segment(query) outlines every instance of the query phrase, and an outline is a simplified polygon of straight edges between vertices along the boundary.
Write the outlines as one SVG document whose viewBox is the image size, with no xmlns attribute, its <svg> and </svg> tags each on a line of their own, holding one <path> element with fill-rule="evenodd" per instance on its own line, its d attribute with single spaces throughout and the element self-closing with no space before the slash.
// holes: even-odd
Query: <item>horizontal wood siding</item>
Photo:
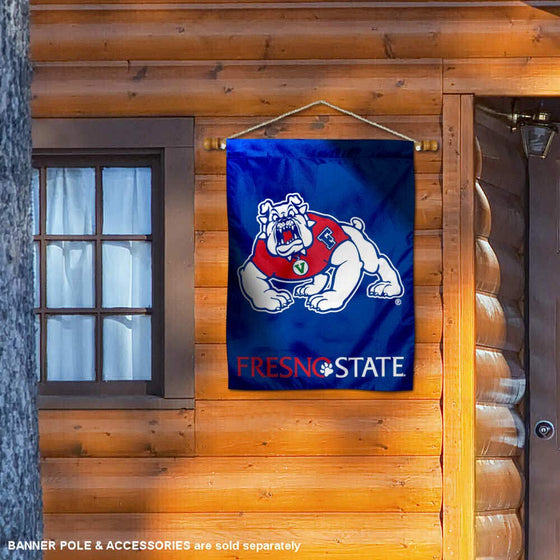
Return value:
<svg viewBox="0 0 560 560">
<path fill-rule="evenodd" d="M 441 417 L 439 403 L 435 401 L 409 401 L 403 406 L 402 401 L 309 401 L 282 401 L 257 402 L 221 401 L 197 401 L 197 430 L 196 449 L 197 455 L 239 456 L 248 455 L 343 455 L 439 455 L 441 448 Z"/>
<path fill-rule="evenodd" d="M 289 10 L 281 6 L 240 3 L 197 5 L 177 4 L 165 5 L 136 4 L 133 11 L 121 3 L 107 6 L 68 6 L 62 10 L 47 10 L 36 7 L 32 10 L 32 56 L 36 61 L 129 60 L 209 60 L 347 59 L 356 57 L 370 59 L 392 59 L 549 56 L 559 56 L 560 46 L 556 38 L 560 32 L 560 8 L 538 10 L 521 4 L 504 7 L 463 6 L 409 7 L 361 7 L 354 2 L 346 7 L 323 5 L 319 7 L 293 4 Z"/>
<path fill-rule="evenodd" d="M 443 85 L 444 91 L 449 93 L 465 91 L 488 96 L 535 96 L 558 95 L 558 81 L 560 77 L 560 68 L 556 57 L 534 58 L 527 55 L 521 58 L 452 59 L 445 61 L 443 71 L 444 81 Z"/>
<path fill-rule="evenodd" d="M 66 539 L 70 535 L 93 540 L 160 540 L 220 543 L 239 540 L 246 543 L 269 542 L 294 542 L 302 545 L 296 557 L 312 559 L 330 557 L 346 560 L 366 557 L 370 560 L 430 560 L 440 557 L 440 522 L 438 513 L 428 513 L 415 515 L 391 513 L 351 513 L 259 513 L 167 514 L 163 513 L 125 514 L 114 513 L 102 514 L 46 514 L 45 519 L 45 533 L 54 539 Z M 207 558 L 211 560 L 232 559 L 232 551 L 219 551 L 215 550 L 202 552 L 184 551 L 170 552 L 136 551 L 126 552 L 79 552 L 83 560 L 118 559 L 166 560 L 171 557 L 178 559 Z M 76 551 L 65 553 L 45 553 L 45 560 L 76 559 Z M 266 559 L 285 560 L 288 553 L 284 549 L 266 553 Z M 238 560 L 253 560 L 257 554 L 253 551 L 233 551 Z"/>
<path fill-rule="evenodd" d="M 525 340 L 525 324 L 523 313 L 525 282 L 524 260 L 525 221 L 524 204 L 526 184 L 525 162 L 520 152 L 520 140 L 518 135 L 512 135 L 506 126 L 480 111 L 476 119 L 476 131 L 480 153 L 477 191 L 476 270 L 477 310 L 476 333 L 478 347 L 476 359 L 477 389 L 477 452 L 476 503 L 477 557 L 505 560 L 517 560 L 522 553 L 523 533 L 521 517 L 524 495 L 523 454 L 525 443 L 525 427 L 518 404 L 522 400 L 525 389 L 525 373 L 522 364 L 522 356 Z"/>
<path fill-rule="evenodd" d="M 49 513 L 67 513 L 218 512 L 292 512 L 300 510 L 302 500 L 308 510 L 328 512 L 439 512 L 441 505 L 441 469 L 438 457 L 389 456 L 366 462 L 360 457 L 252 457 L 218 457 L 126 459 L 44 459 L 41 466 L 43 481 L 45 511 Z"/>
<path fill-rule="evenodd" d="M 165 61 L 130 61 L 75 63 L 42 62 L 34 64 L 33 112 L 36 117 L 103 116 L 158 116 L 277 115 L 321 98 L 361 113 L 416 114 L 429 115 L 437 114 L 441 111 L 442 86 L 441 61 L 346 60 L 342 61 L 230 61 L 218 62 L 196 61 L 173 62 Z"/>
<path fill-rule="evenodd" d="M 178 410 L 41 410 L 39 415 L 40 431 L 40 448 L 42 456 L 47 457 L 159 457 L 192 456 L 194 452 L 194 411 Z"/>
</svg>

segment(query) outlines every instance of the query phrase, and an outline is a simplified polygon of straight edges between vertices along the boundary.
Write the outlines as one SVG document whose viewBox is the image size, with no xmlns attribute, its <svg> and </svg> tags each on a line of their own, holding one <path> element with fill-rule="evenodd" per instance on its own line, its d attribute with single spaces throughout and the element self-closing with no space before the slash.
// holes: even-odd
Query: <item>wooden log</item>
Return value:
<svg viewBox="0 0 560 560">
<path fill-rule="evenodd" d="M 291 117 L 258 130 L 245 137 L 254 138 L 289 139 L 289 138 L 322 139 L 331 137 L 342 139 L 395 139 L 393 135 L 349 117 L 329 114 L 325 114 L 326 110 L 319 108 L 320 114 L 314 117 L 310 115 Z M 224 151 L 209 151 L 204 148 L 204 139 L 208 137 L 217 137 L 224 138 L 262 122 L 263 118 L 248 117 L 203 118 L 197 119 L 195 129 L 195 170 L 197 174 L 226 174 L 226 156 Z M 441 143 L 441 126 L 438 108 L 437 115 L 394 115 L 395 111 L 389 111 L 391 115 L 383 115 L 382 112 L 369 116 L 370 119 L 413 138 L 421 138 L 434 139 Z M 437 152 L 414 152 L 416 173 L 440 174 L 441 169 L 441 149 Z M 285 105 L 278 113 L 284 112 L 292 107 Z M 247 114 L 257 114 L 254 109 L 249 108 Z"/>
<path fill-rule="evenodd" d="M 475 243 L 475 290 L 497 295 L 499 293 L 501 281 L 501 272 L 498 260 L 495 253 L 487 239 L 478 237 Z"/>
<path fill-rule="evenodd" d="M 500 149 L 504 143 L 511 147 L 519 145 L 519 138 L 512 132 L 510 123 L 507 118 L 500 117 L 488 111 L 485 105 L 485 101 L 481 100 L 479 105 L 475 106 L 475 130 L 477 134 L 477 139 L 486 152 L 494 154 L 493 149 Z M 494 147 L 490 138 L 496 135 L 500 136 L 499 145 Z M 497 153 L 505 153 L 501 151 Z"/>
<path fill-rule="evenodd" d="M 226 287 L 228 272 L 228 254 L 227 250 L 228 238 L 226 232 L 205 231 L 207 232 L 197 232 L 195 242 L 195 286 L 200 287 Z M 414 241 L 414 286 L 441 286 L 442 270 L 442 258 L 441 235 L 427 234 L 416 234 Z"/>
<path fill-rule="evenodd" d="M 196 421 L 197 427 L 196 454 L 202 456 L 233 456 L 256 455 L 260 456 L 307 455 L 439 455 L 442 435 L 440 401 L 411 401 L 404 407 L 402 401 L 313 401 L 284 401 L 201 401 L 197 402 Z"/>
<path fill-rule="evenodd" d="M 518 468 L 513 459 L 477 459 L 476 464 L 476 511 L 480 513 L 494 511 L 515 510 L 520 507 L 524 497 L 524 481 Z"/>
<path fill-rule="evenodd" d="M 441 469 L 438 457 L 379 457 L 374 463 L 362 457 L 288 457 L 210 458 L 198 457 L 189 459 L 48 459 L 41 463 L 44 509 L 48 513 L 67 513 L 230 512 L 320 512 L 439 512 L 441 503 Z"/>
<path fill-rule="evenodd" d="M 444 80 L 443 85 L 444 93 L 457 93 L 468 91 L 476 95 L 495 96 L 553 96 L 559 94 L 560 70 L 555 57 L 531 58 L 505 58 L 466 59 L 457 58 L 445 60 L 443 71 Z"/>
<path fill-rule="evenodd" d="M 490 240 L 504 246 L 508 246 L 514 249 L 518 250 L 523 247 L 525 242 L 526 228 L 525 212 L 519 197 L 510 195 L 508 192 L 498 188 L 493 188 L 491 185 L 483 183 L 483 187 L 489 200 L 492 214 L 492 227 L 490 235 Z"/>
<path fill-rule="evenodd" d="M 509 246 L 503 246 L 497 242 L 491 243 L 499 265 L 501 280 L 500 286 L 498 294 L 506 300 L 515 301 L 523 301 L 525 293 L 525 270 L 523 258 L 518 251 L 514 250 Z"/>
<path fill-rule="evenodd" d="M 527 182 L 526 160 L 522 149 L 521 138 L 519 132 L 514 133 L 508 132 L 510 138 L 505 138 L 501 135 L 489 130 L 481 126 L 477 126 L 477 134 L 481 145 L 482 155 L 481 172 L 478 180 L 483 184 L 490 185 L 517 196 L 517 205 L 524 201 Z"/>
<path fill-rule="evenodd" d="M 165 457 L 193 455 L 194 445 L 194 412 L 185 410 L 41 410 L 39 414 L 40 448 L 42 456 L 47 457 Z"/>
<path fill-rule="evenodd" d="M 197 175 L 196 179 L 195 202 L 195 229 L 200 230 L 227 231 L 227 216 L 226 179 L 225 175 Z M 440 176 L 436 174 L 416 174 L 415 230 L 436 230 L 441 229 L 442 208 L 442 197 Z M 207 157 L 200 152 L 200 157 Z"/>
<path fill-rule="evenodd" d="M 344 390 L 282 391 L 229 391 L 227 385 L 227 363 L 226 348 L 224 344 L 197 344 L 195 354 L 196 374 L 195 387 L 197 399 L 234 400 L 249 400 L 320 399 L 325 400 L 339 399 L 360 400 L 371 399 L 375 400 L 380 399 L 386 400 L 393 399 L 413 400 L 420 399 L 440 399 L 442 384 L 442 375 L 441 352 L 438 343 L 423 344 L 418 342 L 415 347 L 414 386 L 413 391 L 391 392 L 371 392 Z"/>
<path fill-rule="evenodd" d="M 485 293 L 497 295 L 511 301 L 518 301 L 524 298 L 525 272 L 521 256 L 509 247 L 490 243 L 486 238 L 476 238 L 476 289 Z"/>
<path fill-rule="evenodd" d="M 35 117 L 105 116 L 163 116 L 168 115 L 215 116 L 248 115 L 260 116 L 277 115 L 324 97 L 332 103 L 361 114 L 439 114 L 441 107 L 441 61 L 406 61 L 408 62 L 360 60 L 332 62 L 311 61 L 279 62 L 204 62 L 190 61 L 171 63 L 166 61 L 146 62 L 37 63 L 34 67 L 34 77 L 32 89 L 32 109 Z"/>
<path fill-rule="evenodd" d="M 50 514 L 45 515 L 45 539 L 62 540 L 70 539 L 100 541 L 175 541 L 195 543 L 211 543 L 213 549 L 201 551 L 85 551 L 78 553 L 82 560 L 130 560 L 157 560 L 206 558 L 210 560 L 232 559 L 232 550 L 217 550 L 216 543 L 240 542 L 240 550 L 233 553 L 240 560 L 254 560 L 259 554 L 254 550 L 243 550 L 243 543 L 294 542 L 301 545 L 296 557 L 307 560 L 331 556 L 343 560 L 365 557 L 369 560 L 423 560 L 441 557 L 441 528 L 439 514 L 404 514 L 384 513 L 380 514 L 280 513 L 230 513 L 188 514 Z M 283 550 L 272 550 L 261 554 L 269 560 L 284 560 L 295 552 Z M 45 560 L 76 559 L 76 551 L 60 552 L 45 553 Z"/>
<path fill-rule="evenodd" d="M 475 178 L 480 179 L 482 171 L 482 152 L 480 143 L 475 135 L 474 141 L 475 139 L 474 154 L 475 158 L 474 165 Z"/>
<path fill-rule="evenodd" d="M 506 406 L 476 404 L 476 424 L 477 448 L 476 452 L 478 457 L 508 457 L 520 455 L 525 444 L 525 433 L 524 424 L 518 413 L 513 409 Z"/>
<path fill-rule="evenodd" d="M 476 348 L 476 394 L 478 403 L 490 403 L 512 405 L 519 403 L 524 396 L 526 385 L 525 373 L 517 357 L 510 353 L 505 354 L 500 351 L 481 348 Z"/>
<path fill-rule="evenodd" d="M 195 309 L 196 343 L 223 343 L 226 339 L 225 331 L 226 315 L 226 288 L 196 288 L 195 293 Z M 442 308 L 440 290 L 439 286 L 428 286 L 415 288 L 416 338 L 416 342 L 424 343 L 437 342 L 441 341 L 442 323 Z"/>
<path fill-rule="evenodd" d="M 489 237 L 492 229 L 492 215 L 489 201 L 478 179 L 475 183 L 475 220 L 474 229 L 475 235 L 482 237 Z"/>
<path fill-rule="evenodd" d="M 519 560 L 523 547 L 523 529 L 518 516 L 516 513 L 503 513 L 505 514 L 482 515 L 476 516 L 477 560 Z"/>
<path fill-rule="evenodd" d="M 117 4 L 107 9 L 88 8 L 59 10 L 33 10 L 31 44 L 33 59 L 39 61 L 100 60 L 265 59 L 299 59 L 376 58 L 401 59 L 465 57 L 559 56 L 560 49 L 554 38 L 560 34 L 560 26 L 557 9 L 552 14 L 529 7 L 490 8 L 478 7 L 443 7 L 409 8 L 405 11 L 398 8 L 323 7 L 319 10 L 308 7 L 286 10 L 280 7 L 240 7 L 233 9 L 210 4 L 204 7 L 162 6 L 158 9 L 136 9 L 133 18 L 129 9 L 124 9 Z"/>
<path fill-rule="evenodd" d="M 518 352 L 522 348 L 524 341 L 524 321 L 517 304 L 508 302 L 502 302 L 495 296 L 477 292 L 476 297 L 476 339 L 477 345 L 503 350 Z"/>
</svg>

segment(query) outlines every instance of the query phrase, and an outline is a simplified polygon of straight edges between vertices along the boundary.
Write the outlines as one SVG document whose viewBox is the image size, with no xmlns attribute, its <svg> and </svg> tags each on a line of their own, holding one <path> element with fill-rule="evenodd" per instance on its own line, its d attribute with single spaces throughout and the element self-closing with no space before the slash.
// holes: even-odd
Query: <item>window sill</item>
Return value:
<svg viewBox="0 0 560 560">
<path fill-rule="evenodd" d="M 163 409 L 174 410 L 181 409 L 194 409 L 194 398 L 164 398 L 150 395 L 122 396 L 107 395 L 77 396 L 64 396 L 40 395 L 38 398 L 38 408 L 43 410 L 54 409 Z"/>
</svg>

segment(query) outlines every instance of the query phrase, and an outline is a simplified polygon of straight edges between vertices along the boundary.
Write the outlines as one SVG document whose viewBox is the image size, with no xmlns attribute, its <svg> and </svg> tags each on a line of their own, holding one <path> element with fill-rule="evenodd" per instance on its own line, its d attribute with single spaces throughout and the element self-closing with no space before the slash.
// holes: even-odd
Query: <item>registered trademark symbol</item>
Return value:
<svg viewBox="0 0 560 560">
<path fill-rule="evenodd" d="M 400 306 L 402 302 L 401 299 L 396 299 L 395 301 L 395 305 Z"/>
</svg>

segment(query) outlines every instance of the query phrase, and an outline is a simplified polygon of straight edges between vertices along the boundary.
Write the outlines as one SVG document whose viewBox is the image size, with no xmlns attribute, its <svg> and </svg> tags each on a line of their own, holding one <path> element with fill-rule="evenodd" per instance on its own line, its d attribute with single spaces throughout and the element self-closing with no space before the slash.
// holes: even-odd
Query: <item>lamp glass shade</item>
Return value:
<svg viewBox="0 0 560 560">
<path fill-rule="evenodd" d="M 546 158 L 556 131 L 553 127 L 534 124 L 523 124 L 520 128 L 524 150 L 527 156 L 533 156 L 541 158 Z"/>
</svg>

